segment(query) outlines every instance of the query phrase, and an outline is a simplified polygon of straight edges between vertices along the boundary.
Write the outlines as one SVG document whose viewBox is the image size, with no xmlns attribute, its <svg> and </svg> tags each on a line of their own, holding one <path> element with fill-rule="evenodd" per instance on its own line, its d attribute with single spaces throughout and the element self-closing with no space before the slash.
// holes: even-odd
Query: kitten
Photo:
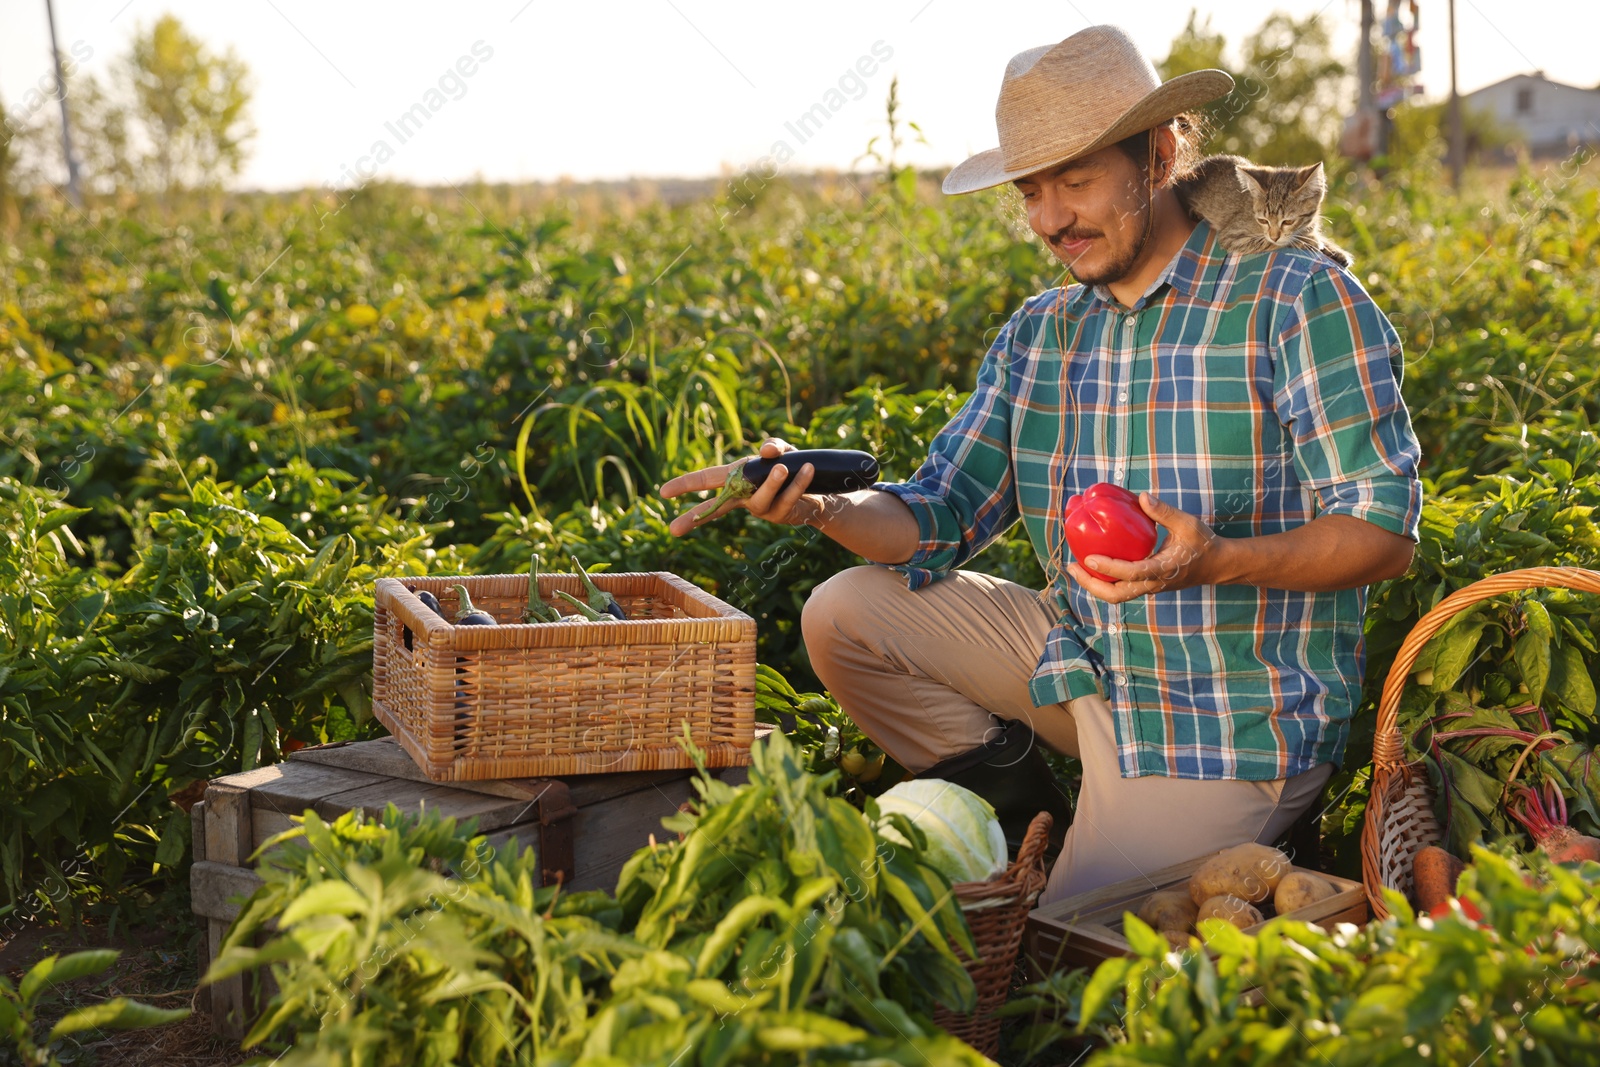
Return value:
<svg viewBox="0 0 1600 1067">
<path fill-rule="evenodd" d="M 1218 243 L 1226 251 L 1238 253 L 1266 252 L 1286 245 L 1319 250 L 1344 267 L 1352 262 L 1348 252 L 1322 234 L 1320 211 L 1326 185 L 1321 162 L 1305 167 L 1272 167 L 1256 165 L 1240 156 L 1214 155 L 1204 159 L 1176 182 L 1175 191 L 1192 216 L 1207 221 L 1216 230 Z"/>
</svg>

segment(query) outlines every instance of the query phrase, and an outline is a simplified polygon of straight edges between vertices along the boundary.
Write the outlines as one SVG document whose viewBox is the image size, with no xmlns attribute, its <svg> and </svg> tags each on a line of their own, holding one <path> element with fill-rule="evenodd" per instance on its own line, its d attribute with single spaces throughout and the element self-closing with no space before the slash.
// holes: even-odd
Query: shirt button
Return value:
<svg viewBox="0 0 1600 1067">
<path fill-rule="evenodd" d="M 1119 628 L 1117 624 L 1110 624 L 1107 629 L 1109 634 L 1114 635 L 1119 632 Z"/>
<path fill-rule="evenodd" d="M 1126 687 L 1128 684 L 1128 676 L 1124 673 L 1120 672 L 1115 675 L 1115 684 L 1121 687 Z"/>
<path fill-rule="evenodd" d="M 1127 402 L 1129 398 L 1129 393 L 1125 390 L 1118 392 L 1118 400 L 1121 402 Z"/>
<path fill-rule="evenodd" d="M 1114 480 L 1119 482 L 1124 480 L 1125 474 L 1124 468 L 1119 467 L 1114 470 Z"/>
</svg>

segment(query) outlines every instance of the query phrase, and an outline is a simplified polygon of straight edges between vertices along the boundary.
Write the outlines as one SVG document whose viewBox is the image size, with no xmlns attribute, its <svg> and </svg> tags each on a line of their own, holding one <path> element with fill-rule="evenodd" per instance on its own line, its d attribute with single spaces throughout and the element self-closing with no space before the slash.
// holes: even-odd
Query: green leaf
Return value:
<svg viewBox="0 0 1600 1067">
<path fill-rule="evenodd" d="M 168 1024 L 187 1018 L 192 1013 L 190 1008 L 164 1009 L 123 998 L 114 999 L 74 1010 L 57 1022 L 50 1032 L 48 1040 L 53 1041 L 64 1035 L 91 1029 L 140 1029 Z"/>
<path fill-rule="evenodd" d="M 1530 599 L 1523 602 L 1522 607 L 1525 620 L 1529 631 L 1548 639 L 1554 637 L 1554 628 L 1552 620 L 1547 608 L 1537 600 Z"/>
<path fill-rule="evenodd" d="M 120 955 L 119 951 L 108 949 L 80 951 L 61 958 L 53 954 L 39 961 L 24 976 L 19 987 L 19 996 L 24 1004 L 32 1004 L 46 988 L 57 986 L 100 972 L 110 966 Z"/>
<path fill-rule="evenodd" d="M 1133 953 L 1139 957 L 1149 959 L 1161 959 L 1172 949 L 1166 938 L 1129 911 L 1124 916 L 1123 933 Z"/>
<path fill-rule="evenodd" d="M 35 532 L 36 539 L 41 539 L 53 531 L 83 516 L 91 513 L 92 509 L 84 507 L 60 507 L 53 510 L 42 519 Z"/>
<path fill-rule="evenodd" d="M 1484 771 L 1474 764 L 1446 750 L 1442 754 L 1445 769 L 1450 784 L 1458 800 L 1464 801 L 1486 816 L 1499 808 L 1504 783 Z"/>
<path fill-rule="evenodd" d="M 1557 654 L 1550 681 L 1550 689 L 1563 706 L 1581 716 L 1592 720 L 1595 716 L 1597 697 L 1595 686 L 1585 658 L 1581 650 L 1573 645 L 1562 645 Z"/>
<path fill-rule="evenodd" d="M 1081 999 L 1079 1033 L 1084 1033 L 1103 1013 L 1111 1014 L 1107 1011 L 1115 994 L 1120 991 L 1134 960 L 1119 957 L 1104 961 L 1096 969 L 1084 988 Z"/>
<path fill-rule="evenodd" d="M 170 813 L 164 825 L 163 832 L 154 857 L 156 863 L 163 867 L 170 867 L 179 864 L 187 853 L 192 831 L 192 823 L 189 814 L 180 810 Z"/>
<path fill-rule="evenodd" d="M 798 1052 L 863 1041 L 869 1036 L 866 1031 L 842 1021 L 808 1011 L 765 1012 L 760 1028 L 756 1032 L 756 1040 L 762 1047 L 774 1051 Z"/>
<path fill-rule="evenodd" d="M 1459 617 L 1429 641 L 1429 648 L 1434 649 L 1432 661 L 1434 676 L 1429 687 L 1433 692 L 1442 692 L 1453 688 L 1472 661 L 1486 623 L 1484 619 L 1469 615 Z"/>
<path fill-rule="evenodd" d="M 1593 633 L 1586 624 L 1582 624 L 1564 615 L 1559 617 L 1562 632 L 1568 636 L 1572 641 L 1591 654 L 1595 654 L 1600 651 L 1596 644 Z"/>
<path fill-rule="evenodd" d="M 771 897 L 751 896 L 743 899 L 733 906 L 718 923 L 701 949 L 696 965 L 695 973 L 698 978 L 720 974 L 727 964 L 737 945 L 737 941 L 749 929 L 768 915 L 774 915 L 787 922 L 791 910 L 785 902 Z"/>
<path fill-rule="evenodd" d="M 1515 660 L 1528 691 L 1528 700 L 1536 703 L 1541 700 L 1550 676 L 1551 664 L 1551 636 L 1538 634 L 1531 628 L 1517 639 L 1514 649 Z"/>
<path fill-rule="evenodd" d="M 365 913 L 369 905 L 368 899 L 347 882 L 340 880 L 328 880 L 313 885 L 302 893 L 286 907 L 279 919 L 279 927 L 291 927 L 308 918 L 324 915 L 352 916 Z"/>
</svg>

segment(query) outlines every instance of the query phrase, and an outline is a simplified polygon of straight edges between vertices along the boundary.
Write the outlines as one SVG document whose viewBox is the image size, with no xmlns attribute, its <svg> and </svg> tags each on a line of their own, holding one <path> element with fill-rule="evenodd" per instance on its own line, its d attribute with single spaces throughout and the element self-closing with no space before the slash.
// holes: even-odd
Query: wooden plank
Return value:
<svg viewBox="0 0 1600 1067">
<path fill-rule="evenodd" d="M 661 842 L 672 836 L 661 827 L 661 819 L 676 812 L 680 804 L 692 795 L 692 784 L 686 777 L 654 789 L 632 793 L 580 809 L 573 817 L 572 831 L 575 852 L 574 875 L 567 887 L 574 890 L 601 889 L 610 892 L 615 890 L 617 878 L 624 864 L 638 849 L 647 846 L 652 833 Z M 538 852 L 541 828 L 537 820 L 527 820 L 486 835 L 488 842 L 499 854 L 514 835 L 519 849 L 531 846 Z"/>
<path fill-rule="evenodd" d="M 419 813 L 426 809 L 462 821 L 476 816 L 480 833 L 523 822 L 536 811 L 537 805 L 534 801 L 511 799 L 459 790 L 448 786 L 411 781 L 388 780 L 322 798 L 314 806 L 316 811 L 329 820 L 347 811 L 359 808 L 374 816 L 381 814 L 387 804 L 392 803 L 403 811 Z"/>
<path fill-rule="evenodd" d="M 212 1028 L 218 1035 L 234 1040 L 241 1040 L 247 1032 L 254 1019 L 254 1013 L 247 998 L 252 991 L 252 979 L 246 975 L 236 975 L 210 985 Z M 211 959 L 216 959 L 229 923 L 210 918 L 208 922 L 209 950 Z"/>
<path fill-rule="evenodd" d="M 350 742 L 308 747 L 291 754 L 290 760 L 317 764 L 397 779 L 428 783 L 433 782 L 392 736 L 364 742 Z M 448 782 L 452 788 L 512 799 L 533 800 L 543 788 L 544 778 Z"/>
<path fill-rule="evenodd" d="M 318 809 L 319 802 L 330 795 L 336 795 L 360 788 L 380 785 L 386 780 L 376 775 L 327 767 L 312 763 L 297 764 L 286 762 L 275 766 L 276 775 L 262 779 L 250 792 L 253 847 L 258 847 L 272 836 L 295 825 L 292 818 L 302 815 L 308 809 Z"/>
<path fill-rule="evenodd" d="M 327 796 L 378 783 L 385 779 L 380 775 L 304 762 L 285 761 L 272 767 L 276 774 L 259 782 L 251 790 L 252 808 L 271 810 L 286 814 L 299 815 Z"/>
<path fill-rule="evenodd" d="M 257 848 L 273 836 L 296 826 L 294 817 L 303 814 L 303 809 L 296 809 L 293 815 L 264 808 L 254 808 L 251 813 L 252 839 Z"/>
<path fill-rule="evenodd" d="M 370 741 L 308 747 L 291 754 L 290 760 L 360 771 L 391 778 L 434 784 L 445 784 L 454 789 L 514 799 L 533 800 L 541 793 L 549 779 L 535 778 L 433 782 L 393 736 Z M 647 788 L 654 784 L 691 776 L 692 768 L 561 776 L 572 792 L 574 804 L 581 806 Z M 731 771 L 744 768 L 726 768 Z"/>
<path fill-rule="evenodd" d="M 691 781 L 685 777 L 641 791 L 580 808 L 573 820 L 575 871 L 571 888 L 615 890 L 617 876 L 625 863 L 637 849 L 646 846 L 652 832 L 659 842 L 670 835 L 661 827 L 661 819 L 671 815 L 693 794 Z"/>
<path fill-rule="evenodd" d="M 244 776 L 231 776 L 211 782 L 205 793 L 204 834 L 204 850 L 208 860 L 232 866 L 243 866 L 253 849 L 251 832 L 249 788 L 230 781 Z"/>
<path fill-rule="evenodd" d="M 612 774 L 598 774 L 563 776 L 561 780 L 567 784 L 573 804 L 581 809 L 600 804 L 604 802 L 674 782 L 686 782 L 694 773 L 692 769 L 667 769 L 669 770 L 621 772 Z"/>
<path fill-rule="evenodd" d="M 205 850 L 205 830 L 204 815 L 206 806 L 203 799 L 194 804 L 190 811 L 191 825 L 191 845 L 192 861 L 202 861 L 206 859 Z"/>
<path fill-rule="evenodd" d="M 238 867 L 200 860 L 191 866 L 191 890 L 192 912 L 207 919 L 230 923 L 237 917 L 241 907 L 233 898 L 246 898 L 264 883 L 251 868 Z"/>
</svg>

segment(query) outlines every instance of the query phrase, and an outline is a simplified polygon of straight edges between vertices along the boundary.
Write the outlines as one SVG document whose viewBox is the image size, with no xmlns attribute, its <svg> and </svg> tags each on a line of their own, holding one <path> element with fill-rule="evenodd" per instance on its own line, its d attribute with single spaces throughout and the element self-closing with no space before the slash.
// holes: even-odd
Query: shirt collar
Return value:
<svg viewBox="0 0 1600 1067">
<path fill-rule="evenodd" d="M 1216 247 L 1214 232 L 1206 221 L 1200 220 L 1187 240 L 1130 310 L 1139 310 L 1146 306 L 1164 285 L 1170 284 L 1174 290 L 1191 298 L 1208 299 L 1213 292 L 1223 267 L 1225 253 Z M 1121 306 L 1106 285 L 1096 285 L 1090 290 L 1097 301 L 1113 307 Z"/>
</svg>

